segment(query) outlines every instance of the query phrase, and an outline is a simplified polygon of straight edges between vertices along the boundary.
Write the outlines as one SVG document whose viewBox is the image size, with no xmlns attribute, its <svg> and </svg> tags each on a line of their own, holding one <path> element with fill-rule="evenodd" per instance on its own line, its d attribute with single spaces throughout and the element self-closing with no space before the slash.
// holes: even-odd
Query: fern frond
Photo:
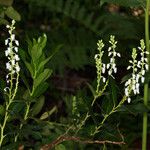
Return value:
<svg viewBox="0 0 150 150">
<path fill-rule="evenodd" d="M 83 25 L 88 29 L 92 31 L 98 35 L 100 32 L 99 28 L 101 21 L 100 16 L 96 18 L 93 18 L 94 15 L 93 12 L 88 12 L 88 11 L 84 5 L 82 7 L 77 1 L 69 0 L 43 0 L 39 2 L 38 0 L 30 0 L 30 3 L 35 6 L 36 5 L 40 7 L 46 8 L 47 11 L 53 11 L 64 14 L 66 16 L 78 21 L 79 23 Z"/>
</svg>

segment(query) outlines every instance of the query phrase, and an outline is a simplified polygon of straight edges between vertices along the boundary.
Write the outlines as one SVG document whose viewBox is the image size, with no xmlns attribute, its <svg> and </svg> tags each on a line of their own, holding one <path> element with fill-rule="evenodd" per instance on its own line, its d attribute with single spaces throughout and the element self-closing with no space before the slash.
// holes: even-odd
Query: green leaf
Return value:
<svg viewBox="0 0 150 150">
<path fill-rule="evenodd" d="M 29 92 L 30 92 L 30 87 L 27 79 L 24 73 L 22 71 L 20 74 L 21 78 L 23 81 Z"/>
<path fill-rule="evenodd" d="M 49 57 L 45 59 L 44 56 L 40 62 L 40 64 L 38 65 L 37 75 L 40 72 L 44 69 L 44 65 L 49 62 L 52 57 L 57 53 L 57 51 L 62 47 L 62 45 L 58 45 L 54 50 L 52 53 Z M 44 60 L 42 61 L 42 60 Z"/>
<path fill-rule="evenodd" d="M 16 118 L 20 118 L 21 117 L 21 113 L 23 112 L 25 105 L 26 104 L 19 102 L 21 103 L 18 102 L 16 103 L 12 103 L 10 107 L 9 113 L 8 122 L 15 120 Z"/>
<path fill-rule="evenodd" d="M 128 74 L 124 76 L 121 80 L 121 84 L 127 81 L 131 76 L 131 74 Z"/>
<path fill-rule="evenodd" d="M 142 113 L 150 111 L 149 110 L 148 106 L 147 108 L 143 103 L 136 103 L 138 104 L 126 105 L 128 106 L 123 105 L 122 107 L 118 108 L 119 109 L 116 111 L 120 112 L 118 111 L 122 112 L 125 112 L 136 115 L 138 114 L 142 114 Z"/>
<path fill-rule="evenodd" d="M 38 97 L 44 93 L 46 91 L 49 86 L 50 85 L 46 82 L 44 82 L 40 84 L 35 90 L 32 96 L 34 97 Z"/>
<path fill-rule="evenodd" d="M 55 146 L 55 150 L 66 150 L 66 147 L 62 144 L 58 144 L 60 145 Z"/>
<path fill-rule="evenodd" d="M 38 67 L 37 73 L 38 75 L 38 72 L 41 72 L 39 71 L 43 69 L 45 64 L 49 62 L 48 61 L 53 57 L 51 56 L 47 58 L 43 61 L 41 62 L 40 63 Z"/>
<path fill-rule="evenodd" d="M 41 115 L 40 119 L 43 120 L 47 118 L 53 114 L 53 113 L 57 111 L 57 107 L 55 105 L 50 111 L 46 112 L 45 112 Z"/>
<path fill-rule="evenodd" d="M 34 74 L 34 70 L 31 64 L 26 61 L 24 61 L 25 64 L 30 73 L 33 79 Z"/>
<path fill-rule="evenodd" d="M 11 6 L 13 2 L 13 0 L 0 0 L 0 5 L 9 6 Z"/>
<path fill-rule="evenodd" d="M 100 5 L 102 5 L 107 2 L 108 3 L 116 4 L 121 6 L 128 7 L 138 7 L 143 6 L 141 7 L 145 6 L 145 0 L 101 0 L 100 3 Z"/>
<path fill-rule="evenodd" d="M 138 104 L 133 104 L 126 107 L 130 110 L 130 111 L 137 114 L 147 112 L 150 110 L 142 103 L 136 103 Z"/>
<path fill-rule="evenodd" d="M 31 50 L 31 56 L 34 66 L 37 67 L 39 63 L 39 59 L 42 55 L 42 50 L 39 46 L 37 42 L 36 44 L 33 44 L 33 46 Z"/>
<path fill-rule="evenodd" d="M 88 83 L 86 83 L 92 93 L 93 97 L 97 96 L 96 95 L 94 88 L 92 87 L 93 86 Z"/>
<path fill-rule="evenodd" d="M 21 16 L 20 15 L 14 8 L 10 6 L 10 7 L 7 8 L 5 12 L 5 13 L 9 18 L 19 21 L 21 20 Z"/>
<path fill-rule="evenodd" d="M 32 43 L 32 42 L 29 37 L 30 36 L 26 35 L 26 41 L 28 45 L 28 52 L 31 57 L 31 55 Z"/>
<path fill-rule="evenodd" d="M 43 34 L 42 36 L 38 38 L 38 42 L 42 50 L 43 49 L 44 49 L 46 45 L 47 39 L 47 38 L 46 34 Z"/>
<path fill-rule="evenodd" d="M 40 84 L 48 79 L 52 73 L 52 70 L 50 69 L 45 69 L 44 72 L 42 72 L 35 80 L 34 78 L 33 84 L 35 90 Z"/>
<path fill-rule="evenodd" d="M 19 49 L 19 53 L 21 57 L 21 58 L 25 64 L 26 68 L 28 69 L 30 73 L 32 78 L 33 78 L 34 74 L 34 68 L 32 64 L 27 61 L 28 58 L 26 57 L 28 57 L 26 53 L 23 49 Z"/>
<path fill-rule="evenodd" d="M 26 100 L 30 99 L 30 94 L 29 90 L 25 90 L 24 94 L 23 95 L 23 99 Z"/>
<path fill-rule="evenodd" d="M 46 97 L 43 96 L 39 97 L 34 105 L 33 105 L 31 113 L 33 117 L 34 116 L 38 114 L 39 114 L 43 107 L 45 102 L 45 98 Z"/>
<path fill-rule="evenodd" d="M 5 25 L 9 24 L 7 20 L 2 18 L 0 18 L 0 25 L 3 25 L 1 24 Z"/>
<path fill-rule="evenodd" d="M 43 36 L 39 37 L 37 42 L 34 38 L 33 41 L 33 45 L 31 49 L 31 45 L 30 43 L 31 52 L 31 56 L 33 63 L 36 69 L 39 65 L 40 61 L 40 57 L 42 57 L 43 53 L 43 49 L 45 46 L 47 41 L 47 37 L 44 33 Z"/>
<path fill-rule="evenodd" d="M 41 133 L 36 131 L 32 131 L 31 136 L 34 138 L 32 139 L 41 140 L 42 138 L 42 137 Z"/>
<path fill-rule="evenodd" d="M 107 97 L 103 99 L 102 104 L 102 109 L 104 114 L 109 114 L 109 113 L 112 109 L 114 107 L 114 103 L 111 97 L 111 94 L 105 96 Z"/>
<path fill-rule="evenodd" d="M 15 114 L 20 113 L 23 109 L 25 104 L 23 103 L 20 102 L 22 101 L 15 103 L 12 104 L 10 108 L 11 108 L 10 112 L 13 112 L 10 114 Z"/>
<path fill-rule="evenodd" d="M 27 58 L 27 54 L 26 54 L 25 50 L 21 49 L 19 49 L 19 54 L 22 60 L 25 62 Z"/>
</svg>

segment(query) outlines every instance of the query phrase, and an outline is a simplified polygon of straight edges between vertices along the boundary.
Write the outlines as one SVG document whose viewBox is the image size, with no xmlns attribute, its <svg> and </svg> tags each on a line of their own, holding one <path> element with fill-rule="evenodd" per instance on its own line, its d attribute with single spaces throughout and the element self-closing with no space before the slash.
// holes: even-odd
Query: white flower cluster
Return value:
<svg viewBox="0 0 150 150">
<path fill-rule="evenodd" d="M 125 86 L 125 94 L 127 98 L 128 103 L 130 103 L 131 100 L 130 95 L 133 90 L 134 95 L 139 94 L 140 92 L 139 87 L 140 89 L 140 83 L 144 83 L 145 79 L 145 77 L 144 76 L 149 67 L 148 65 L 148 61 L 146 57 L 147 54 L 149 54 L 146 50 L 145 52 L 145 47 L 144 40 L 141 40 L 140 43 L 140 47 L 137 48 L 142 52 L 140 52 L 141 58 L 141 60 L 139 61 L 137 61 L 137 52 L 136 48 L 133 48 L 132 55 L 132 60 L 129 60 L 130 65 L 127 67 L 127 70 L 132 69 L 132 74 L 131 78 L 126 81 Z"/>
<path fill-rule="evenodd" d="M 119 53 L 115 51 L 116 47 L 117 41 L 115 41 L 115 37 L 111 35 L 110 38 L 109 42 L 111 45 L 108 49 L 108 55 L 110 58 L 110 62 L 107 64 L 102 63 L 102 58 L 104 51 L 102 51 L 102 49 L 104 46 L 103 42 L 102 40 L 98 41 L 97 45 L 98 45 L 99 54 L 97 54 L 95 55 L 96 65 L 98 75 L 100 75 L 104 83 L 105 81 L 106 83 L 106 78 L 101 74 L 105 74 L 105 73 L 108 68 L 108 75 L 113 77 L 114 78 L 112 74 L 115 73 L 117 73 L 116 60 L 117 55 L 119 57 L 121 57 L 120 53 Z"/>
<path fill-rule="evenodd" d="M 108 56 L 110 57 L 111 55 L 110 61 L 107 65 L 107 69 L 109 69 L 108 74 L 109 75 L 113 77 L 114 78 L 112 74 L 115 73 L 117 73 L 116 60 L 115 58 L 118 56 L 119 57 L 121 57 L 120 53 L 116 52 L 115 50 L 117 42 L 116 40 L 115 42 L 115 37 L 111 35 L 110 37 L 110 41 L 109 42 L 111 45 L 112 46 L 108 48 Z"/>
<path fill-rule="evenodd" d="M 102 63 L 102 57 L 104 53 L 105 52 L 101 49 L 105 46 L 104 45 L 102 40 L 99 40 L 97 44 L 99 53 L 95 55 L 96 66 L 97 70 L 97 77 L 99 79 L 97 79 L 99 83 L 102 77 L 102 79 L 104 83 L 106 80 L 107 79 L 103 76 L 102 75 L 102 73 L 105 73 L 105 65 L 106 64 Z"/>
<path fill-rule="evenodd" d="M 9 29 L 10 38 L 6 39 L 5 41 L 5 45 L 8 46 L 7 50 L 5 51 L 5 55 L 8 59 L 9 60 L 6 64 L 6 69 L 7 69 L 12 72 L 15 73 L 15 72 L 19 72 L 20 70 L 20 68 L 18 62 L 20 59 L 17 53 L 18 51 L 19 42 L 15 39 L 15 34 L 13 34 L 13 30 L 16 28 L 14 26 L 15 22 L 13 19 L 12 24 L 10 27 L 9 25 L 5 26 Z M 14 45 L 15 43 L 15 47 Z"/>
<path fill-rule="evenodd" d="M 8 46 L 6 51 L 5 49 L 5 55 L 8 59 L 8 62 L 6 64 L 6 68 L 9 72 L 7 76 L 6 77 L 7 83 L 9 83 L 11 79 L 10 78 L 11 75 L 16 73 L 18 74 L 20 70 L 19 64 L 18 62 L 20 59 L 17 53 L 18 53 L 18 48 L 19 44 L 18 40 L 15 39 L 15 34 L 13 34 L 14 28 L 15 30 L 14 24 L 15 26 L 15 22 L 16 21 L 12 20 L 12 24 L 11 25 L 7 25 L 6 28 L 8 28 L 8 31 L 10 36 L 9 38 L 5 40 L 5 45 Z"/>
<path fill-rule="evenodd" d="M 114 78 L 112 74 L 117 72 L 116 61 L 117 60 L 115 60 L 117 56 L 120 57 L 121 57 L 120 53 L 116 52 L 115 50 L 117 42 L 116 43 L 115 38 L 114 36 L 110 36 L 110 38 L 109 42 L 111 45 L 108 49 L 108 55 L 110 58 L 110 63 L 106 64 L 102 62 L 102 58 L 104 53 L 104 51 L 102 50 L 104 46 L 104 44 L 102 40 L 99 40 L 97 44 L 99 53 L 95 55 L 96 66 L 97 70 L 97 88 L 96 92 L 99 93 L 100 84 L 101 78 L 102 80 L 105 84 L 106 80 L 106 76 L 105 78 L 104 75 L 106 72 L 107 70 L 108 75 L 113 77 Z"/>
</svg>

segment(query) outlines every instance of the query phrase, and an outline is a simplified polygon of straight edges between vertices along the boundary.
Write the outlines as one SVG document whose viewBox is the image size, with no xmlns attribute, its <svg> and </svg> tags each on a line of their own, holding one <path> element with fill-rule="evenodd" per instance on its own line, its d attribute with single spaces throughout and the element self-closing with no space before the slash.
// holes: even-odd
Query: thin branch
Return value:
<svg viewBox="0 0 150 150">
<path fill-rule="evenodd" d="M 73 141 L 78 142 L 84 144 L 110 144 L 119 145 L 123 145 L 126 143 L 122 141 L 120 142 L 105 140 L 104 141 L 96 140 L 95 141 L 89 140 L 83 140 L 79 137 L 72 136 L 62 135 L 60 136 L 55 140 L 49 144 L 47 144 L 43 146 L 42 146 L 40 150 L 49 150 L 53 148 L 57 145 L 65 141 Z"/>
</svg>

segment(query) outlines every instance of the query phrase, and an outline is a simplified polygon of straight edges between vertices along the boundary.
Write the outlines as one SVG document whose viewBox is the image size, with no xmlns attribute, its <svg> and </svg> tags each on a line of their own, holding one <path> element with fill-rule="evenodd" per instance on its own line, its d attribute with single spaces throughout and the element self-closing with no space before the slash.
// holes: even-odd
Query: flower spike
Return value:
<svg viewBox="0 0 150 150">
<path fill-rule="evenodd" d="M 148 53 L 149 52 L 145 51 L 145 45 L 144 40 L 140 40 L 140 47 L 138 47 L 138 50 L 142 51 L 140 53 L 141 58 L 138 62 L 137 57 L 137 49 L 135 48 L 133 48 L 132 55 L 132 60 L 129 60 L 130 65 L 127 67 L 127 71 L 128 70 L 132 69 L 132 74 L 131 78 L 126 81 L 125 86 L 125 94 L 127 98 L 129 104 L 131 100 L 130 96 L 132 91 L 134 94 L 135 95 L 140 93 L 140 83 L 144 83 L 145 79 L 145 77 L 144 76 L 149 67 L 148 64 L 146 56 Z"/>
</svg>

